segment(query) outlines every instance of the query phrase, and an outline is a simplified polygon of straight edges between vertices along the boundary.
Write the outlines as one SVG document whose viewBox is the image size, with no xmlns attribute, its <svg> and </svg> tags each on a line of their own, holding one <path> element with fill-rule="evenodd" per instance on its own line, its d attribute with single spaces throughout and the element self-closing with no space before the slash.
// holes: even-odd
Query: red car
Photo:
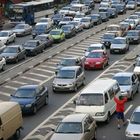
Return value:
<svg viewBox="0 0 140 140">
<path fill-rule="evenodd" d="M 91 52 L 90 52 L 86 58 L 84 65 L 84 68 L 87 69 L 104 69 L 104 67 L 108 65 L 109 57 L 107 53 L 106 53 L 102 50 L 95 50 Z"/>
</svg>

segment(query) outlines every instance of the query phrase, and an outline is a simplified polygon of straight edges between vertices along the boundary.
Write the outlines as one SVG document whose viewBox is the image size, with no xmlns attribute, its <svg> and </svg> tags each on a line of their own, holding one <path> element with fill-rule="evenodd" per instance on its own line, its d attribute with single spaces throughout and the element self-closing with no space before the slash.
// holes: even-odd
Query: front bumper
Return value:
<svg viewBox="0 0 140 140">
<path fill-rule="evenodd" d="M 74 85 L 69 85 L 63 84 L 65 85 L 53 85 L 52 87 L 54 91 L 70 91 L 74 90 Z"/>
<path fill-rule="evenodd" d="M 84 64 L 84 68 L 87 69 L 101 69 L 103 64 L 101 63 L 99 64 Z"/>
</svg>

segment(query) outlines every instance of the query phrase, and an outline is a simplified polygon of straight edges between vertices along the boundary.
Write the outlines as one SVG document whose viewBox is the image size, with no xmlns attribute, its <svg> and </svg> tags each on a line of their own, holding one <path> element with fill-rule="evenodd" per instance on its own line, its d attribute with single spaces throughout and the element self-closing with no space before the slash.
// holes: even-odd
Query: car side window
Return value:
<svg viewBox="0 0 140 140">
<path fill-rule="evenodd" d="M 112 88 L 108 90 L 108 92 L 111 100 L 114 96 L 114 93 Z"/>
<path fill-rule="evenodd" d="M 105 100 L 105 103 L 107 103 L 109 99 L 107 94 L 106 92 L 104 96 Z"/>
</svg>

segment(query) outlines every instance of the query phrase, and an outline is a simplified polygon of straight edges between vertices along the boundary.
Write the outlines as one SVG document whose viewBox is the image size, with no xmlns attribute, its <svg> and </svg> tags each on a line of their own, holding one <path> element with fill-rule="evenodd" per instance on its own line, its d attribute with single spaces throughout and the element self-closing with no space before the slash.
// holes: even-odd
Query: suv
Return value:
<svg viewBox="0 0 140 140">
<path fill-rule="evenodd" d="M 81 66 L 70 66 L 68 67 L 64 67 L 60 68 L 56 74 L 56 75 L 54 79 L 52 87 L 54 92 L 57 91 L 77 91 L 78 87 L 82 86 L 80 85 L 85 85 L 85 75 L 83 67 L 82 69 Z"/>
<path fill-rule="evenodd" d="M 134 94 L 138 92 L 139 88 L 139 81 L 137 75 L 131 72 L 122 72 L 115 74 L 113 78 L 114 79 L 118 81 L 121 91 L 121 93 L 123 96 L 127 96 L 128 98 L 132 100 L 134 96 Z"/>
<path fill-rule="evenodd" d="M 4 71 L 5 70 L 6 62 L 5 58 L 4 57 L 0 57 L 0 70 Z"/>
</svg>

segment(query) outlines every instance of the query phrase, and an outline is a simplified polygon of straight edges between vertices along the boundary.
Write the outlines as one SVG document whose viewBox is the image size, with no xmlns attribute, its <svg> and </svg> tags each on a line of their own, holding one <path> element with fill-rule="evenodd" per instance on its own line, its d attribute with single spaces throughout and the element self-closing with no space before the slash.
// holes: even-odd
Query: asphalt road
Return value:
<svg viewBox="0 0 140 140">
<path fill-rule="evenodd" d="M 43 71 L 39 71 L 39 66 L 34 68 L 38 69 L 39 73 L 46 75 L 49 77 L 47 81 L 45 79 L 47 78 L 43 78 L 36 75 L 38 74 L 30 76 L 32 71 L 32 73 L 34 72 L 35 74 L 35 69 L 31 68 L 28 72 L 17 77 L 12 80 L 10 80 L 6 83 L 5 84 L 0 86 L 0 100 L 5 101 L 9 100 L 9 95 L 13 93 L 16 89 L 17 88 L 25 83 L 31 84 L 32 83 L 40 83 L 42 80 L 48 88 L 50 96 L 49 105 L 45 107 L 38 111 L 36 115 L 32 116 L 31 115 L 23 116 L 24 118 L 24 126 L 23 124 L 24 129 L 21 134 L 21 139 L 22 139 L 31 131 L 43 121 L 47 118 L 77 93 L 67 93 L 65 92 L 61 94 L 57 94 L 53 93 L 51 88 L 52 84 L 52 80 L 54 73 L 53 69 L 60 58 L 65 56 L 66 55 L 77 55 L 81 56 L 84 54 L 84 50 L 88 45 L 89 44 L 96 42 L 100 42 L 100 38 L 105 31 L 104 30 L 95 35 L 90 37 L 79 44 L 78 44 L 67 50 L 62 53 L 59 54 L 50 60 L 46 61 L 43 64 L 45 69 L 47 69 L 46 71 L 42 68 Z M 103 139 L 110 140 L 119 140 L 124 140 L 124 128 L 118 131 L 116 128 L 115 121 L 115 116 L 111 121 L 111 123 L 107 125 L 101 124 L 99 124 L 98 134 L 98 138 L 101 140 Z M 20 68 L 13 64 L 12 65 L 8 65 L 7 69 L 9 69 L 13 67 L 14 66 L 13 70 L 9 71 L 4 74 L 0 74 L 0 81 L 13 76 L 16 70 L 16 73 L 21 72 L 23 68 L 28 67 L 34 63 L 36 62 L 31 61 L 33 62 L 22 64 L 24 63 L 20 62 L 21 66 Z M 86 76 L 86 81 L 87 85 L 90 82 L 103 72 L 102 70 L 98 70 L 96 71 L 87 71 L 85 72 Z M 124 55 L 110 55 L 110 65 L 124 57 Z M 17 38 L 16 43 L 17 44 L 21 44 L 23 43 L 31 37 L 27 36 L 22 38 Z M 103 23 L 103 24 L 96 27 L 92 30 L 91 28 L 88 32 L 94 32 L 94 30 L 98 30 L 108 25 L 107 23 Z M 127 106 L 129 106 L 129 104 L 134 104 L 132 108 L 136 106 L 138 103 L 138 98 L 134 100 L 136 101 L 134 102 L 129 102 L 128 101 Z M 69 43 L 73 43 L 77 39 L 68 39 Z M 44 55 L 42 54 L 39 56 L 41 61 L 42 60 L 46 54 L 44 53 Z M 130 51 L 137 46 L 135 45 L 131 45 L 130 47 Z M 128 117 L 133 109 L 132 109 L 125 115 Z M 113 19 L 108 22 L 111 23 L 115 22 L 114 19 Z M 62 42 L 62 44 L 64 48 L 66 44 L 65 42 L 64 46 Z M 130 14 L 130 10 L 127 14 L 128 15 Z M 120 19 L 119 17 L 117 21 L 121 20 Z M 29 79 L 25 78 L 27 77 L 31 78 Z M 47 54 L 48 55 L 51 53 L 49 52 Z M 83 32 L 81 34 L 84 36 Z M 30 59 L 29 57 L 27 60 Z M 82 86 L 81 89 L 83 88 Z M 137 97 L 139 96 L 138 94 Z M 46 68 L 45 67 L 46 64 Z"/>
</svg>

